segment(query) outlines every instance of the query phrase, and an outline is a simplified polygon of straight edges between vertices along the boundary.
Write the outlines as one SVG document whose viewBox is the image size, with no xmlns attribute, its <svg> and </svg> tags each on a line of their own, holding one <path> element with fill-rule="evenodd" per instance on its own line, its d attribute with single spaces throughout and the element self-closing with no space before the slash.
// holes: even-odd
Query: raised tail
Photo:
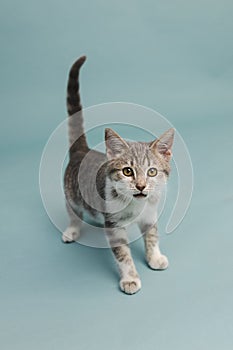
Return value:
<svg viewBox="0 0 233 350">
<path fill-rule="evenodd" d="M 81 67 L 86 60 L 86 56 L 82 56 L 73 64 L 70 70 L 69 75 L 67 89 L 67 109 L 69 116 L 68 123 L 69 137 L 70 153 L 70 157 L 78 150 L 86 152 L 89 150 L 86 139 L 84 131 L 83 122 L 82 107 L 80 99 L 79 86 L 79 72 Z"/>
</svg>

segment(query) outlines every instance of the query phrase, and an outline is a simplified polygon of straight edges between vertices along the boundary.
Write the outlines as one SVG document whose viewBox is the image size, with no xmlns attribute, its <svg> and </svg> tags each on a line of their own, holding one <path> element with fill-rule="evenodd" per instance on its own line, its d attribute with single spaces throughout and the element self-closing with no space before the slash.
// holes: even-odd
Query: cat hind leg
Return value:
<svg viewBox="0 0 233 350">
<path fill-rule="evenodd" d="M 80 236 L 80 232 L 82 224 L 82 214 L 81 212 L 77 215 L 69 205 L 67 203 L 67 209 L 70 219 L 70 221 L 69 225 L 63 233 L 62 236 L 62 241 L 65 243 L 71 243 L 77 241 Z"/>
</svg>

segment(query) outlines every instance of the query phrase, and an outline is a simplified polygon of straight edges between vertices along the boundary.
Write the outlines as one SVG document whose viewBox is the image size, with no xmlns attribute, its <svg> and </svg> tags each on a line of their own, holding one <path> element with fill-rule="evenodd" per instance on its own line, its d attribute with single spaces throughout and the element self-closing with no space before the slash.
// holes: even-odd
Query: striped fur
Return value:
<svg viewBox="0 0 233 350">
<path fill-rule="evenodd" d="M 81 151 L 88 152 L 89 149 L 87 143 L 83 126 L 83 118 L 82 107 L 80 98 L 79 85 L 79 74 L 81 66 L 83 65 L 86 59 L 86 56 L 82 56 L 73 64 L 70 70 L 69 75 L 67 89 L 67 107 L 68 115 L 70 116 L 68 124 L 69 128 L 69 137 L 70 153 L 70 157 L 78 151 L 83 150 Z M 77 140 L 77 135 L 80 135 L 78 139 Z"/>
</svg>

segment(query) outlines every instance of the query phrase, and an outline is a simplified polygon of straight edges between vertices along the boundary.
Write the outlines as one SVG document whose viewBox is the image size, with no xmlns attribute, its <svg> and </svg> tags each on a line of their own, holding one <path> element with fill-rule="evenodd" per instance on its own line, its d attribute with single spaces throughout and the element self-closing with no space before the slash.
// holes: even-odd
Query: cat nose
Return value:
<svg viewBox="0 0 233 350">
<path fill-rule="evenodd" d="M 142 192 L 145 188 L 147 186 L 144 185 L 136 184 L 136 188 L 140 191 Z"/>
</svg>

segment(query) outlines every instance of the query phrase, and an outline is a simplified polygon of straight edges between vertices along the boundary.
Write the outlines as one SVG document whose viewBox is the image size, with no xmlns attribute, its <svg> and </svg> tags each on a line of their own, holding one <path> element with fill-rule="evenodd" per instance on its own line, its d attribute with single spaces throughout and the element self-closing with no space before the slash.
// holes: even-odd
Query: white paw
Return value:
<svg viewBox="0 0 233 350">
<path fill-rule="evenodd" d="M 152 256 L 152 258 L 148 261 L 148 265 L 153 269 L 159 270 L 163 270 L 167 268 L 169 264 L 167 257 L 164 255 L 155 255 L 157 256 Z"/>
<path fill-rule="evenodd" d="M 68 226 L 66 230 L 63 233 L 62 238 L 63 242 L 67 243 L 71 243 L 72 242 L 77 241 L 80 235 L 80 231 L 78 227 L 70 226 Z"/>
<path fill-rule="evenodd" d="M 132 278 L 121 279 L 120 282 L 120 289 L 127 294 L 133 294 L 137 292 L 141 289 L 141 282 L 139 278 L 134 278 L 130 277 Z"/>
</svg>

